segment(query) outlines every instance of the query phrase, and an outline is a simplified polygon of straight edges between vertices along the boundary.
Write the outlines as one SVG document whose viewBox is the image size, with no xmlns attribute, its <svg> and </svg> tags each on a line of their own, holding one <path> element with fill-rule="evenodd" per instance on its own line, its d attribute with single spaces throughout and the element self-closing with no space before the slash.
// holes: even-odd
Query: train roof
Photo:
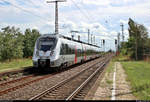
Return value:
<svg viewBox="0 0 150 102">
<path fill-rule="evenodd" d="M 99 46 L 91 44 L 81 41 L 74 39 L 71 38 L 60 34 L 58 36 L 55 34 L 44 34 L 40 36 L 43 37 L 49 37 L 47 36 L 52 37 L 57 37 L 62 38 L 73 41 L 85 44 L 96 47 L 101 48 Z"/>
</svg>

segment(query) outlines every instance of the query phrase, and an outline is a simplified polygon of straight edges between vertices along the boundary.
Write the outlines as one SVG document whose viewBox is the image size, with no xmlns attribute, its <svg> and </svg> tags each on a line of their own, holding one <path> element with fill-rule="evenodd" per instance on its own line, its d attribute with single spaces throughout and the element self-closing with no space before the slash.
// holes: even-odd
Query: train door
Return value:
<svg viewBox="0 0 150 102">
<path fill-rule="evenodd" d="M 81 48 L 82 46 L 81 53 L 82 61 L 84 61 L 84 55 L 85 49 L 84 48 L 84 44 L 81 43 Z"/>
<path fill-rule="evenodd" d="M 75 44 L 75 55 L 74 62 L 76 65 L 77 61 L 77 46 Z"/>
</svg>

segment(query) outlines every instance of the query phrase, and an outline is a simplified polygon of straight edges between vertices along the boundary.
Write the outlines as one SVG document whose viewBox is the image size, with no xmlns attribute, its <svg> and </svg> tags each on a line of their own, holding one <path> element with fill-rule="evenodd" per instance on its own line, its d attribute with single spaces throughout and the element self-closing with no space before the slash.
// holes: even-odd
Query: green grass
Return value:
<svg viewBox="0 0 150 102">
<path fill-rule="evenodd" d="M 120 62 L 125 61 L 129 61 L 130 60 L 129 56 L 118 55 L 120 56 L 115 56 L 113 59 L 113 61 L 119 61 Z"/>
<path fill-rule="evenodd" d="M 106 81 L 107 84 L 112 84 L 114 82 L 108 79 Z"/>
<path fill-rule="evenodd" d="M 122 62 L 120 63 L 124 66 L 123 67 L 125 70 L 128 77 L 127 78 L 128 81 L 130 81 L 133 93 L 138 99 L 143 100 L 150 100 L 150 64 L 146 62 L 142 61 L 128 61 L 126 62 Z"/>
<path fill-rule="evenodd" d="M 108 72 L 108 74 L 113 71 L 114 67 L 114 63 L 113 58 L 109 63 L 108 68 L 107 66 L 106 72 Z"/>
<path fill-rule="evenodd" d="M 109 63 L 108 67 L 106 71 L 109 73 L 113 71 L 114 67 L 114 63 L 117 61 L 124 61 L 128 60 L 128 57 L 127 56 L 123 56 L 119 55 L 121 56 L 116 56 L 112 58 L 112 59 Z"/>
<path fill-rule="evenodd" d="M 31 66 L 32 66 L 32 60 L 30 59 L 15 59 L 17 60 L 13 60 L 9 62 L 10 61 L 0 62 L 0 72 L 2 72 L 15 69 L 20 69 L 24 67 Z"/>
<path fill-rule="evenodd" d="M 113 58 L 109 63 L 109 64 L 106 70 L 108 76 L 112 71 L 113 73 L 114 67 L 114 63 Z M 112 81 L 107 78 L 106 79 L 106 83 L 108 84 L 112 84 Z"/>
</svg>

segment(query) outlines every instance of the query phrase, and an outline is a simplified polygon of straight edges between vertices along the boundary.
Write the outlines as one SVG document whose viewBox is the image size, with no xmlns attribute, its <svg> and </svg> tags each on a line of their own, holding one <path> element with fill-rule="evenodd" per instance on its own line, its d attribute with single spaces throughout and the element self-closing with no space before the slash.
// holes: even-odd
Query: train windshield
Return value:
<svg viewBox="0 0 150 102">
<path fill-rule="evenodd" d="M 40 38 L 38 43 L 37 46 L 38 50 L 40 50 L 45 51 L 43 52 L 49 51 L 54 49 L 56 45 L 56 38 L 44 37 L 45 38 Z"/>
</svg>

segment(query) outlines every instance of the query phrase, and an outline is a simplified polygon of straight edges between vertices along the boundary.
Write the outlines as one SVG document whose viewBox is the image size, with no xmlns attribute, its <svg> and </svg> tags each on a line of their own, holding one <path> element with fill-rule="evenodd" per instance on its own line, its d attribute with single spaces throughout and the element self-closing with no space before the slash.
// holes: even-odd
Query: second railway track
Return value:
<svg viewBox="0 0 150 102">
<path fill-rule="evenodd" d="M 18 89 L 26 86 L 38 81 L 49 77 L 52 75 L 38 76 L 34 77 L 34 75 L 30 75 L 19 79 L 14 80 L 3 83 L 0 84 L 0 96 L 7 93 Z"/>
</svg>

